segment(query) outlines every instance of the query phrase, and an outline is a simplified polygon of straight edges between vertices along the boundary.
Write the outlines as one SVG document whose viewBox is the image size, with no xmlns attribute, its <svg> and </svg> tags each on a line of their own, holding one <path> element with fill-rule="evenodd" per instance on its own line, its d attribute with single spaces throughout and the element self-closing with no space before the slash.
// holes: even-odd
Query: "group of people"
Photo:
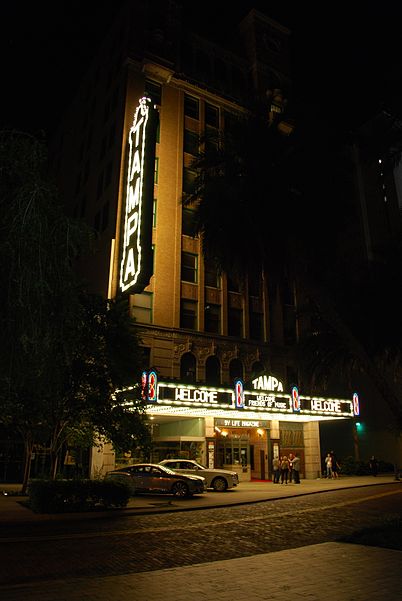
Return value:
<svg viewBox="0 0 402 601">
<path fill-rule="evenodd" d="M 325 465 L 325 477 L 330 479 L 334 479 L 339 478 L 340 466 L 334 453 L 334 451 L 329 451 L 326 456 L 324 461 Z"/>
<path fill-rule="evenodd" d="M 300 484 L 300 459 L 296 452 L 295 454 L 289 453 L 290 456 L 274 457 L 272 465 L 273 465 L 273 483 L 277 483 L 286 484 L 294 482 L 296 484 Z"/>
</svg>

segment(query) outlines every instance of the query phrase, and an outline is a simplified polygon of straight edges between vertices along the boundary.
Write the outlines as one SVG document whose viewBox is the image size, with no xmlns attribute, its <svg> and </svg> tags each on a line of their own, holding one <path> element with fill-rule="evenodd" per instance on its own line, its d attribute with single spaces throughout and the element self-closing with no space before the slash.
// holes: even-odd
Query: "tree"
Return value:
<svg viewBox="0 0 402 601">
<path fill-rule="evenodd" d="M 139 379 L 139 359 L 128 365 L 134 354 L 139 357 L 138 342 L 125 310 L 121 306 L 84 294 L 74 272 L 74 262 L 78 253 L 91 248 L 92 232 L 81 223 L 67 218 L 59 201 L 57 191 L 47 175 L 46 148 L 43 141 L 24 133 L 2 131 L 0 135 L 0 249 L 2 260 L 0 267 L 2 286 L 0 293 L 0 323 L 3 339 L 0 349 L 0 383 L 1 423 L 14 428 L 22 437 L 25 445 L 24 487 L 28 480 L 32 449 L 35 442 L 50 443 L 52 458 L 52 476 L 57 472 L 57 453 L 70 428 L 84 424 L 116 439 L 116 444 L 122 444 L 122 428 L 129 420 L 134 433 L 142 440 L 146 438 L 146 428 L 141 406 L 135 403 L 129 419 L 126 415 L 121 398 L 112 398 L 113 390 Z"/>
<path fill-rule="evenodd" d="M 262 272 L 271 281 L 278 281 L 285 276 L 295 282 L 302 305 L 309 307 L 310 314 L 319 315 L 324 328 L 321 332 L 335 334 L 338 357 L 345 361 L 353 357 L 353 364 L 366 372 L 392 410 L 399 427 L 402 423 L 402 402 L 398 387 L 385 376 L 378 363 L 378 335 L 369 346 L 354 317 L 361 306 L 354 297 L 353 311 L 348 298 L 352 262 L 349 241 L 355 233 L 354 228 L 358 221 L 353 196 L 353 166 L 343 138 L 323 130 L 322 125 L 311 120 L 307 124 L 300 123 L 292 136 L 283 136 L 275 124 L 270 124 L 264 115 L 257 112 L 231 121 L 229 127 L 214 140 L 205 139 L 202 150 L 192 163 L 197 175 L 193 193 L 184 197 L 183 203 L 195 209 L 196 232 L 201 235 L 204 255 L 216 261 L 217 266 L 227 273 L 237 272 L 243 279 Z M 328 370 L 330 353 L 326 356 L 317 344 L 313 352 L 312 342 L 319 338 L 310 337 L 310 356 Z M 359 274 L 354 270 L 354 291 L 358 292 Z"/>
</svg>

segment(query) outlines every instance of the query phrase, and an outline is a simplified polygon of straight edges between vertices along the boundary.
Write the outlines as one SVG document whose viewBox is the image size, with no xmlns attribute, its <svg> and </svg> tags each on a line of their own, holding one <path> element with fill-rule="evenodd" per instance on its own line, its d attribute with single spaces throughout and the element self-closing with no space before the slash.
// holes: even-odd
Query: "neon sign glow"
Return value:
<svg viewBox="0 0 402 601">
<path fill-rule="evenodd" d="M 242 380 L 238 378 L 235 382 L 235 399 L 236 409 L 243 409 L 244 407 L 244 385 Z"/>
<path fill-rule="evenodd" d="M 360 415 L 359 398 L 358 394 L 355 392 L 353 395 L 353 412 L 355 416 L 359 416 Z"/>
<path fill-rule="evenodd" d="M 133 123 L 129 133 L 129 153 L 124 222 L 123 227 L 123 239 L 122 256 L 120 270 L 120 288 L 122 292 L 142 292 L 147 285 L 152 274 L 151 256 L 152 240 L 152 214 L 156 132 L 157 120 L 157 112 L 148 98 L 142 98 L 136 110 Z"/>
<path fill-rule="evenodd" d="M 279 392 L 283 392 L 283 386 L 282 382 L 278 380 L 278 379 L 271 375 L 267 376 L 263 375 L 252 380 L 253 388 L 257 390 L 274 391 Z"/>
<path fill-rule="evenodd" d="M 298 388 L 295 385 L 292 389 L 291 393 L 293 409 L 294 412 L 300 412 L 300 401 Z"/>
</svg>

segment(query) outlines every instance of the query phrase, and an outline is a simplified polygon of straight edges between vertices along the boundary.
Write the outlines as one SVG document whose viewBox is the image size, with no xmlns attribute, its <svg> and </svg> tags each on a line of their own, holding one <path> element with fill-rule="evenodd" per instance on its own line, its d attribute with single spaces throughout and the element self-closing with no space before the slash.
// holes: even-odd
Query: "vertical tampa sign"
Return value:
<svg viewBox="0 0 402 601">
<path fill-rule="evenodd" d="M 150 99 L 145 97 L 140 100 L 134 116 L 134 121 L 129 133 L 129 153 L 123 229 L 123 241 L 120 271 L 120 292 L 137 293 L 142 292 L 149 283 L 152 272 L 152 222 L 156 135 L 158 120 L 158 113 Z"/>
</svg>

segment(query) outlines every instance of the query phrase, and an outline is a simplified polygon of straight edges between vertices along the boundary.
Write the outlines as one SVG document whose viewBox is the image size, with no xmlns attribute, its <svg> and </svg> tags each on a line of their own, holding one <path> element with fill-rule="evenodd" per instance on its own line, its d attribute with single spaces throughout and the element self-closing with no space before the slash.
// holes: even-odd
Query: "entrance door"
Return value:
<svg viewBox="0 0 402 601">
<path fill-rule="evenodd" d="M 265 452 L 262 448 L 260 451 L 260 479 L 263 480 L 265 479 Z"/>
<path fill-rule="evenodd" d="M 238 466 L 246 469 L 250 462 L 249 459 L 249 445 L 247 441 L 230 438 L 228 439 L 219 439 L 217 446 L 217 457 L 218 463 L 217 467 L 232 466 Z"/>
</svg>

